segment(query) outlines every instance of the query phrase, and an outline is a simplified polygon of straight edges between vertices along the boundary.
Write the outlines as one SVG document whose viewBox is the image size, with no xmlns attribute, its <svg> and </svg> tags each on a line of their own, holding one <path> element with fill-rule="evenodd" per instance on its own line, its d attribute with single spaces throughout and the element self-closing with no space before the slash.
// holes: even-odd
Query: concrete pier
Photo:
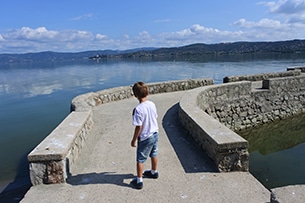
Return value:
<svg viewBox="0 0 305 203">
<path fill-rule="evenodd" d="M 144 186 L 142 190 L 135 190 L 130 186 L 130 182 L 135 176 L 135 149 L 130 146 L 134 128 L 131 124 L 131 115 L 133 107 L 137 104 L 137 100 L 133 98 L 126 99 L 97 106 L 92 109 L 94 124 L 80 156 L 75 162 L 75 166 L 66 183 L 47 185 L 37 185 L 31 188 L 25 196 L 21 203 L 44 202 L 149 202 L 240 202 L 270 202 L 270 192 L 262 185 L 248 172 L 218 173 L 214 164 L 180 125 L 178 115 L 178 102 L 185 93 L 184 91 L 175 92 L 150 95 L 148 98 L 157 104 L 159 119 L 159 171 L 160 177 L 156 179 L 144 179 Z M 146 162 L 145 168 L 150 169 L 150 162 Z"/>
<path fill-rule="evenodd" d="M 37 182 L 50 183 L 44 177 L 63 174 L 64 180 L 51 185 L 35 184 L 21 202 L 131 202 L 135 201 L 146 202 L 270 202 L 303 202 L 303 186 L 276 188 L 270 191 L 261 184 L 248 172 L 247 153 L 247 142 L 241 139 L 227 128 L 239 129 L 297 114 L 305 111 L 304 102 L 304 75 L 297 71 L 291 76 L 284 75 L 282 79 L 282 73 L 275 74 L 274 79 L 264 79 L 264 81 L 238 82 L 231 84 L 213 86 L 210 80 L 181 81 L 163 84 L 150 84 L 154 94 L 148 97 L 157 104 L 159 119 L 159 170 L 160 178 L 155 180 L 144 179 L 144 188 L 140 191 L 134 189 L 130 186 L 130 182 L 135 176 L 135 149 L 130 146 L 134 128 L 131 124 L 131 111 L 137 104 L 137 100 L 133 98 L 129 87 L 116 88 L 110 91 L 103 91 L 79 96 L 72 103 L 72 109 L 79 112 L 92 112 L 92 129 L 87 132 L 80 131 L 82 141 L 86 140 L 86 144 L 71 145 L 72 152 L 68 151 L 59 158 L 64 164 L 54 171 L 54 167 L 47 167 L 49 171 L 40 166 L 55 164 L 44 163 L 44 159 L 34 169 L 34 176 L 42 180 Z M 179 107 L 181 109 L 181 100 L 185 109 L 193 102 L 192 108 L 187 114 L 195 113 L 187 123 L 181 123 L 181 111 L 179 121 Z M 30 158 L 43 156 L 44 150 L 51 150 L 49 146 L 36 149 L 28 156 L 30 161 L 36 162 L 40 160 Z M 202 139 L 202 132 L 197 138 L 198 130 L 193 128 L 195 123 L 207 135 L 207 139 Z M 208 122 L 218 122 L 217 129 L 226 129 L 226 131 L 216 132 Z M 230 136 L 230 142 L 224 144 L 219 139 L 224 135 Z M 78 133 L 71 133 L 63 131 L 66 136 L 74 139 Z M 52 143 L 61 138 L 57 132 L 50 140 Z M 188 90 L 199 86 L 211 85 L 194 91 Z M 205 112 L 211 115 L 203 117 L 198 115 Z M 144 167 L 149 170 L 150 166 L 149 160 Z M 206 145 L 210 142 L 209 135 L 215 145 Z M 81 153 L 71 153 L 76 150 L 80 149 Z M 217 171 L 234 171 L 227 173 L 221 173 Z M 227 146 L 221 150 L 218 150 L 221 145 Z M 219 159 L 219 153 L 223 154 L 223 158 Z M 197 94 L 189 95 L 190 91 Z M 231 148 L 236 145 L 240 147 Z M 289 201 L 290 192 L 292 196 Z M 234 119 L 225 119 L 229 117 Z"/>
</svg>

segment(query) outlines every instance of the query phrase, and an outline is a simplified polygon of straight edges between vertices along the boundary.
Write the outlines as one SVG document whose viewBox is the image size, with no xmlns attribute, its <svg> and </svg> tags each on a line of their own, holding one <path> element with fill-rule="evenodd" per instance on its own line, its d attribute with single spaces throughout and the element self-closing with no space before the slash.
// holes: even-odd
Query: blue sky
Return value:
<svg viewBox="0 0 305 203">
<path fill-rule="evenodd" d="M 244 41 L 271 41 L 301 39 L 305 39 L 305 0 L 277 0 L 271 1 L 249 0 L 236 0 L 232 1 L 222 0 L 192 0 L 188 1 L 182 0 L 156 0 L 152 1 L 134 0 L 53 0 L 2 0 L 0 10 L 0 53 L 21 53 L 46 51 L 69 52 L 75 52 L 91 50 L 117 49 L 121 50 L 144 47 L 177 47 L 195 43 L 205 43 L 210 44 L 214 43 Z"/>
</svg>

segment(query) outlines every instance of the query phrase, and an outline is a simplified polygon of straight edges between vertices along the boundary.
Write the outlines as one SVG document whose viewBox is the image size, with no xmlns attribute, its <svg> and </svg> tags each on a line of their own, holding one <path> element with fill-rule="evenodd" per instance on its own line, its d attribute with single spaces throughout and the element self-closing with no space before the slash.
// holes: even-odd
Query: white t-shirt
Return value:
<svg viewBox="0 0 305 203">
<path fill-rule="evenodd" d="M 156 107 L 154 103 L 151 101 L 147 100 L 144 102 L 140 103 L 134 108 L 132 116 L 132 124 L 135 126 L 142 126 L 142 130 L 139 136 L 140 141 L 142 141 L 146 139 L 152 135 L 154 133 L 158 131 L 158 127 L 157 118 L 158 117 Z"/>
</svg>

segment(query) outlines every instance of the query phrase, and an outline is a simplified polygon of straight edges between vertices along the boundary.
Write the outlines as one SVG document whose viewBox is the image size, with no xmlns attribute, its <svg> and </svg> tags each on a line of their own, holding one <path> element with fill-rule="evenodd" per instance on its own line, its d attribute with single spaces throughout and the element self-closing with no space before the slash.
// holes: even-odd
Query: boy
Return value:
<svg viewBox="0 0 305 203">
<path fill-rule="evenodd" d="M 158 158 L 157 160 L 158 146 L 158 135 L 157 112 L 155 104 L 147 99 L 148 93 L 148 88 L 144 82 L 136 82 L 132 88 L 134 96 L 138 99 L 139 103 L 133 110 L 132 119 L 132 123 L 135 127 L 133 138 L 131 142 L 131 147 L 137 147 L 137 153 L 136 158 L 137 162 L 136 166 L 137 170 L 137 178 L 133 179 L 130 183 L 137 189 L 142 189 L 143 185 L 143 181 L 142 176 L 149 178 L 158 178 L 157 166 Z M 148 170 L 143 173 L 144 166 L 144 162 L 147 160 L 148 156 L 151 158 L 151 170 Z"/>
</svg>

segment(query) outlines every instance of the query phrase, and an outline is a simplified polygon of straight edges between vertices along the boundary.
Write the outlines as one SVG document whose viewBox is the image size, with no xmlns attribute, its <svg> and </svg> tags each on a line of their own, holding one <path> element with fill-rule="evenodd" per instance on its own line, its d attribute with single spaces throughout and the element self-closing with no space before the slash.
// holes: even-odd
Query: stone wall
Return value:
<svg viewBox="0 0 305 203">
<path fill-rule="evenodd" d="M 122 86 L 124 87 L 119 87 L 103 90 L 96 92 L 91 92 L 84 94 L 78 96 L 73 99 L 71 103 L 71 111 L 85 111 L 93 107 L 101 104 L 110 102 L 124 99 L 132 97 L 132 86 Z M 187 80 L 171 81 L 155 83 L 151 83 L 147 84 L 149 88 L 149 94 L 155 94 L 168 92 L 179 91 L 187 90 L 202 86 L 213 85 L 214 80 L 210 79 L 206 79 L 191 79 Z"/>
<path fill-rule="evenodd" d="M 228 76 L 223 78 L 223 83 L 233 82 L 242 81 L 258 81 L 265 80 L 271 78 L 286 77 L 293 76 L 297 76 L 301 74 L 301 68 L 288 68 L 289 71 L 281 72 L 266 73 L 256 74 L 245 75 L 233 76 Z"/>
<path fill-rule="evenodd" d="M 260 124 L 269 122 L 277 119 L 281 119 L 301 113 L 305 111 L 305 75 L 299 75 L 301 76 L 268 79 L 263 81 L 262 89 L 256 89 L 252 88 L 252 83 L 248 81 L 224 84 L 216 86 L 214 86 L 207 91 L 202 92 L 198 97 L 197 102 L 201 109 L 219 121 L 233 130 L 238 131 L 245 128 L 249 128 Z"/>
<path fill-rule="evenodd" d="M 281 119 L 305 112 L 305 75 L 298 76 L 286 77 L 263 80 L 261 88 L 257 88 L 257 82 L 245 81 L 201 87 L 194 90 L 190 90 L 180 101 L 179 117 L 182 124 L 215 163 L 219 171 L 248 171 L 248 143 L 234 132 L 245 128 L 249 128 L 260 124 L 270 122 L 277 119 Z"/>
<path fill-rule="evenodd" d="M 211 98 L 216 96 L 213 94 L 214 87 L 216 92 L 220 89 L 219 86 L 226 87 L 225 85 L 218 85 L 214 86 L 207 86 L 188 91 L 181 99 L 179 103 L 179 119 L 182 124 L 189 133 L 213 161 L 220 172 L 241 171 L 248 171 L 249 167 L 248 157 L 249 159 L 248 148 L 248 142 L 233 131 L 203 111 L 198 104 L 197 100 L 201 100 L 200 104 L 208 104 L 212 100 Z M 201 95 L 205 95 L 202 99 Z M 207 92 L 207 95 L 203 94 Z"/>
</svg>

